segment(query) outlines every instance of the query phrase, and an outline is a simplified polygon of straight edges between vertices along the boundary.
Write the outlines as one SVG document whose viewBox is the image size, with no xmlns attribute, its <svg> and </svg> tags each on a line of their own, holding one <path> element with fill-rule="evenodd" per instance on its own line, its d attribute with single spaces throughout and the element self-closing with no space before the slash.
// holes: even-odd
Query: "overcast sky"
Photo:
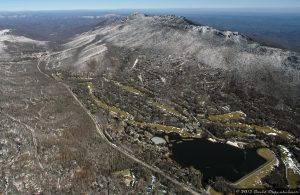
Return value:
<svg viewBox="0 0 300 195">
<path fill-rule="evenodd" d="M 3 11 L 28 10 L 58 10 L 91 9 L 154 9 L 158 8 L 162 9 L 167 8 L 293 8 L 297 7 L 300 8 L 300 0 L 0 0 L 0 10 Z"/>
</svg>

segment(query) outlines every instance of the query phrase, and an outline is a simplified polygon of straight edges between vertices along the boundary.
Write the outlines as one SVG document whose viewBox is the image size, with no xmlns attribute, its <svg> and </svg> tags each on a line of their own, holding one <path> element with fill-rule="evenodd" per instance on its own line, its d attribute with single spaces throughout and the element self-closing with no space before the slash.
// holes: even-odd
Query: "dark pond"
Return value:
<svg viewBox="0 0 300 195">
<path fill-rule="evenodd" d="M 235 182 L 244 176 L 257 168 L 267 161 L 256 153 L 256 149 L 241 149 L 228 145 L 229 144 L 215 143 L 211 142 L 205 139 L 195 139 L 193 140 L 182 140 L 181 142 L 177 142 L 173 143 L 171 148 L 173 155 L 172 155 L 174 160 L 184 167 L 188 167 L 192 166 L 197 169 L 203 173 L 204 181 L 208 181 L 210 179 L 221 176 L 225 178 L 231 182 Z"/>
</svg>

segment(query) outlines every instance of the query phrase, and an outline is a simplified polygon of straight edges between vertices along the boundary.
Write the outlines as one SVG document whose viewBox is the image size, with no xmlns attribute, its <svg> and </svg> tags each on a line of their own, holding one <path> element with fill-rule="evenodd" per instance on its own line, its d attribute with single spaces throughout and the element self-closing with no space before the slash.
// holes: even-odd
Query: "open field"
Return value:
<svg viewBox="0 0 300 195">
<path fill-rule="evenodd" d="M 209 115 L 208 118 L 209 120 L 216 121 L 223 121 L 236 120 L 240 120 L 245 118 L 246 116 L 246 114 L 240 111 L 235 111 L 237 112 L 233 112 L 220 115 Z"/>
<path fill-rule="evenodd" d="M 252 130 L 271 136 L 278 136 L 285 140 L 290 141 L 292 141 L 295 137 L 289 133 L 285 131 L 280 130 L 267 126 L 252 125 L 239 123 L 227 123 L 223 126 L 238 129 L 245 129 Z"/>
</svg>

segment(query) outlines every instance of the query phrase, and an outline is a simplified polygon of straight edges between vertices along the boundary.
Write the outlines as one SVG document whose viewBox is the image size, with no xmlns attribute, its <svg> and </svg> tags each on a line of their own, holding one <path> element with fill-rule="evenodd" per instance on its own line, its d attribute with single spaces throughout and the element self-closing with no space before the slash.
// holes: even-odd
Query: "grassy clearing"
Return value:
<svg viewBox="0 0 300 195">
<path fill-rule="evenodd" d="M 294 138 L 294 136 L 285 131 L 278 130 L 278 129 L 267 126 L 250 125 L 246 124 L 238 123 L 226 123 L 228 124 L 224 124 L 224 126 L 232 128 L 243 129 L 251 129 L 264 134 L 269 135 L 273 135 L 278 136 L 288 141 L 292 141 Z"/>
<path fill-rule="evenodd" d="M 228 123 L 224 124 L 221 125 L 225 125 L 223 126 L 228 127 L 238 129 L 251 129 L 264 134 L 269 135 L 278 136 L 288 141 L 292 141 L 295 137 L 287 132 L 285 131 L 278 130 L 278 129 L 267 126 L 251 125 L 239 123 Z M 238 112 L 234 112 L 221 115 L 209 115 L 208 118 L 209 120 L 214 121 L 225 121 L 238 120 L 245 119 L 246 115 L 246 114 L 240 111 L 236 111 Z M 237 136 L 244 136 L 241 134 L 237 134 Z"/>
<path fill-rule="evenodd" d="M 233 112 L 220 115 L 209 115 L 208 118 L 209 120 L 216 121 L 223 121 L 236 120 L 240 120 L 245 119 L 246 115 L 246 114 L 240 111 L 235 111 L 237 112 Z"/>
<path fill-rule="evenodd" d="M 299 173 L 295 173 L 293 170 L 289 169 L 287 173 L 288 174 L 287 178 L 289 186 L 291 189 L 295 189 L 299 188 L 300 184 L 300 175 Z"/>
<path fill-rule="evenodd" d="M 125 128 L 125 122 L 121 121 L 117 129 L 116 128 L 117 133 L 118 131 L 119 133 L 124 132 Z"/>
<path fill-rule="evenodd" d="M 61 74 L 59 73 L 52 73 L 52 77 L 57 81 L 62 81 L 61 76 Z"/>
<path fill-rule="evenodd" d="M 225 131 L 224 135 L 227 137 L 232 137 L 245 138 L 252 137 L 252 135 L 247 133 L 242 132 L 233 130 L 229 131 Z"/>
<path fill-rule="evenodd" d="M 122 118 L 127 119 L 131 119 L 133 118 L 129 113 L 122 110 L 116 107 L 112 106 L 111 106 L 107 104 L 103 101 L 98 98 L 94 95 L 94 87 L 92 83 L 90 82 L 87 83 L 90 95 L 99 107 L 103 108 L 104 109 L 108 110 L 114 114 L 118 115 Z"/>
<path fill-rule="evenodd" d="M 83 83 L 88 82 L 94 80 L 91 78 L 79 77 L 71 76 L 70 78 L 69 76 L 67 80 L 75 81 L 79 83 Z"/>
<path fill-rule="evenodd" d="M 121 176 L 124 178 L 124 183 L 128 186 L 132 185 L 131 184 L 131 182 L 135 181 L 135 177 L 129 169 L 123 169 L 125 170 L 118 171 L 112 174 L 116 175 Z"/>
<path fill-rule="evenodd" d="M 210 195 L 223 195 L 223 193 L 219 192 L 218 192 L 211 187 L 210 186 L 208 191 Z"/>
<path fill-rule="evenodd" d="M 239 123 L 227 123 L 223 125 L 226 127 L 227 127 L 239 129 L 251 129 L 251 125 Z"/>
<path fill-rule="evenodd" d="M 280 137 L 286 140 L 289 140 L 290 141 L 294 139 L 294 136 L 293 136 L 287 132 L 286 131 L 282 131 L 268 126 L 263 126 L 251 125 L 252 128 L 257 131 L 268 135 L 268 134 L 272 134 L 276 135 L 275 134 Z"/>
<path fill-rule="evenodd" d="M 245 176 L 238 181 L 234 184 L 235 186 L 242 189 L 251 188 L 263 188 L 263 186 L 261 184 L 261 179 L 265 177 L 271 173 L 276 163 L 276 157 L 274 153 L 270 150 L 266 148 L 261 148 L 263 149 L 258 149 L 257 153 L 261 156 L 267 160 L 267 162 L 263 165 L 251 173 Z"/>
<path fill-rule="evenodd" d="M 155 101 L 150 100 L 149 102 L 148 100 L 148 104 L 152 105 L 159 108 L 160 109 L 171 114 L 184 120 L 187 120 L 187 117 L 184 116 L 173 108 L 163 104 L 159 103 Z"/>
<path fill-rule="evenodd" d="M 266 159 L 268 161 L 272 161 L 276 159 L 276 156 L 275 155 L 270 149 L 266 148 L 260 148 L 262 149 L 258 149 L 257 153 L 262 157 Z"/>
<path fill-rule="evenodd" d="M 130 176 L 131 174 L 129 169 L 126 169 L 112 173 L 116 175 L 120 175 L 124 177 Z"/>
<path fill-rule="evenodd" d="M 144 94 L 144 93 L 135 88 L 134 87 L 125 85 L 120 83 L 116 81 L 112 81 L 115 85 L 119 87 L 125 91 L 132 93 L 136 95 L 143 96 Z"/>
<path fill-rule="evenodd" d="M 123 118 L 131 118 L 131 115 L 128 113 L 116 107 L 107 105 L 106 103 L 98 99 L 95 100 L 95 101 L 97 105 L 103 108 L 108 110 L 114 114 L 116 114 L 122 117 Z"/>
</svg>

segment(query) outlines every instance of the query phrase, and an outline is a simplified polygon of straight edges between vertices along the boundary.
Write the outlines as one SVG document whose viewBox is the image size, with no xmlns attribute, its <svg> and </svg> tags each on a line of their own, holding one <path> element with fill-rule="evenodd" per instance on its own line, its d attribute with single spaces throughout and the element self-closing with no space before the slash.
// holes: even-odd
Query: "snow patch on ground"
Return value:
<svg viewBox="0 0 300 195">
<path fill-rule="evenodd" d="M 143 78 L 141 74 L 137 76 L 139 77 L 138 78 L 141 82 L 143 85 Z"/>
<path fill-rule="evenodd" d="M 279 146 L 283 154 L 283 161 L 287 169 L 290 169 L 294 171 L 294 173 L 296 173 L 300 174 L 300 166 L 296 159 L 294 157 L 292 153 L 284 146 L 281 145 Z"/>
<path fill-rule="evenodd" d="M 208 138 L 208 140 L 214 143 L 218 142 L 217 141 L 217 140 L 212 138 Z"/>
<path fill-rule="evenodd" d="M 166 84 L 166 78 L 162 77 L 160 77 L 161 81 L 165 84 Z"/>
<path fill-rule="evenodd" d="M 232 141 L 227 141 L 226 144 L 239 148 L 243 149 L 245 145 L 246 145 L 248 144 L 244 142 Z"/>
<path fill-rule="evenodd" d="M 239 144 L 237 142 L 227 141 L 226 144 L 236 147 L 240 148 Z"/>
<path fill-rule="evenodd" d="M 139 61 L 139 59 L 136 59 L 131 69 L 134 69 L 135 68 Z"/>
</svg>

